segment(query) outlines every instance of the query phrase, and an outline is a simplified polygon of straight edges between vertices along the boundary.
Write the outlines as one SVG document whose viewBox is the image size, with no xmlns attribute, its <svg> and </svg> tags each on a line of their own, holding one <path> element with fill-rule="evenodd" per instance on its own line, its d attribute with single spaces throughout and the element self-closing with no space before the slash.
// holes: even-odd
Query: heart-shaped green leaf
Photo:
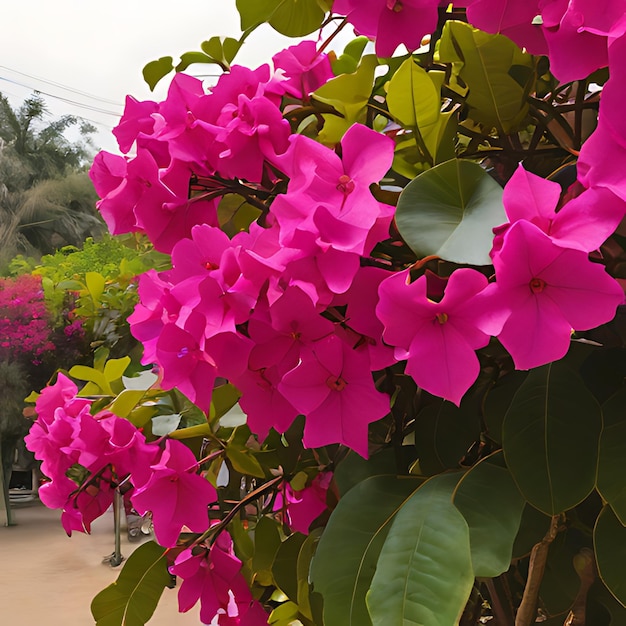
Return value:
<svg viewBox="0 0 626 626">
<path fill-rule="evenodd" d="M 480 165 L 468 160 L 452 159 L 425 171 L 407 185 L 401 194 L 397 205 L 396 222 L 399 231 L 405 241 L 420 258 L 431 255 L 459 264 L 484 265 L 492 264 L 488 253 L 491 249 L 493 236 L 492 228 L 506 221 L 502 200 L 502 190 Z"/>
</svg>

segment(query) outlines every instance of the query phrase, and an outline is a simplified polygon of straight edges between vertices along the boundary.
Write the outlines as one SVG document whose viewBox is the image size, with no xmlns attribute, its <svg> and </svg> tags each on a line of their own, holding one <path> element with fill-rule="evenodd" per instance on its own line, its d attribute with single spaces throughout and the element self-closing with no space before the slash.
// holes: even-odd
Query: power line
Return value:
<svg viewBox="0 0 626 626">
<path fill-rule="evenodd" d="M 60 96 L 43 91 L 30 85 L 1 76 L 0 79 L 1 80 L 32 90 L 43 95 L 56 99 L 75 106 L 95 112 L 112 116 L 117 118 L 121 117 L 119 112 L 111 111 L 95 106 L 82 103 Z"/>
<path fill-rule="evenodd" d="M 54 86 L 69 92 L 108 104 L 119 106 L 123 106 L 119 102 L 100 97 L 68 86 L 58 82 L 46 79 L 13 69 L 0 64 L 0 68 L 25 77 L 29 78 Z"/>
</svg>

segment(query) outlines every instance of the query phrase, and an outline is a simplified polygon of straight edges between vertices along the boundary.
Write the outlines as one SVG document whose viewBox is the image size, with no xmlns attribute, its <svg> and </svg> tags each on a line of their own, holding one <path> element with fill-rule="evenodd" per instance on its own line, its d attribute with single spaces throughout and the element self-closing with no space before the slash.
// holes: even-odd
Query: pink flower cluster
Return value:
<svg viewBox="0 0 626 626">
<path fill-rule="evenodd" d="M 209 527 L 208 506 L 218 499 L 215 490 L 206 479 L 196 473 L 197 463 L 193 453 L 179 441 L 168 440 L 163 443 L 147 443 L 142 433 L 129 421 L 105 411 L 91 415 L 91 400 L 77 397 L 77 386 L 60 372 L 55 384 L 44 389 L 36 402 L 37 419 L 26 438 L 26 445 L 42 463 L 41 470 L 50 480 L 39 489 L 40 500 L 49 508 L 63 508 L 62 523 L 68 535 L 73 531 L 89 532 L 91 523 L 108 509 L 113 500 L 115 486 L 125 481 L 132 487 L 131 502 L 140 515 L 152 511 L 155 534 L 161 546 L 175 546 L 183 525 L 196 532 L 203 532 Z"/>
<path fill-rule="evenodd" d="M 22 275 L 16 278 L 0 278 L 0 358 L 15 359 L 23 356 L 35 358 L 55 348 L 50 339 L 52 331 L 51 324 L 51 317 L 46 307 L 40 277 L 29 275 Z"/>
<path fill-rule="evenodd" d="M 241 405 L 248 414 L 250 428 L 264 438 L 272 426 L 283 433 L 298 414 L 306 414 L 305 445 L 315 447 L 340 442 L 367 456 L 367 425 L 389 412 L 389 398 L 376 390 L 370 372 L 392 362 L 394 356 L 372 337 L 362 340 L 367 331 L 338 314 L 327 313 L 342 306 L 367 318 L 365 299 L 369 299 L 370 326 L 376 326 L 371 298 L 376 298 L 375 290 L 368 289 L 360 262 L 379 240 L 387 237 L 393 209 L 372 197 L 369 187 L 386 173 L 392 161 L 393 141 L 358 124 L 347 132 L 341 144 L 342 157 L 305 136 L 290 136 L 288 149 L 275 161 L 290 180 L 287 192 L 274 200 L 263 228 L 257 223 L 230 239 L 211 223 L 193 226 L 189 237 L 180 239 L 171 247 L 172 269 L 163 273 L 149 272 L 141 277 L 139 287 L 141 303 L 129 319 L 134 336 L 144 344 L 144 363 L 157 363 L 162 367 L 164 388 L 178 387 L 202 408 L 208 411 L 214 379 L 226 377 L 242 391 Z"/>
<path fill-rule="evenodd" d="M 221 532 L 208 549 L 202 546 L 182 551 L 170 568 L 171 573 L 182 578 L 182 583 L 178 594 L 179 612 L 186 612 L 201 601 L 200 618 L 203 624 L 217 624 L 221 626 L 263 626 L 267 624 L 268 616 L 260 603 L 253 599 L 248 585 L 241 572 L 242 563 L 234 553 L 232 540 L 228 532 Z"/>
<path fill-rule="evenodd" d="M 136 157 L 123 157 L 105 152 L 97 154 L 90 175 L 101 198 L 98 207 L 113 234 L 144 230 L 158 250 L 169 253 L 180 239 L 190 236 L 193 226 L 199 224 L 217 225 L 216 203 L 209 193 L 189 199 L 190 183 L 194 177 L 210 177 L 237 178 L 256 183 L 273 176 L 272 167 L 289 147 L 290 128 L 279 107 L 283 96 L 287 93 L 303 97 L 332 77 L 327 55 L 317 53 L 313 42 L 303 42 L 275 56 L 276 74 L 266 64 L 254 70 L 236 65 L 206 94 L 201 81 L 180 73 L 173 79 L 166 100 L 160 103 L 149 101 L 139 102 L 128 95 L 124 115 L 114 132 L 122 152 L 127 153 L 135 144 Z"/>
</svg>

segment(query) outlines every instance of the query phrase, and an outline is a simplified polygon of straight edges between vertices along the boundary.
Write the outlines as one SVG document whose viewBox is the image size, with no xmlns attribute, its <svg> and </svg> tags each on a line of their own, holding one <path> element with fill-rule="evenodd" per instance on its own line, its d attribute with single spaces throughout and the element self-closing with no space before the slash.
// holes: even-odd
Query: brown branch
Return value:
<svg viewBox="0 0 626 626">
<path fill-rule="evenodd" d="M 516 617 L 515 626 L 530 626 L 535 623 L 540 586 L 543 579 L 550 545 L 554 540 L 558 532 L 560 515 L 554 515 L 551 519 L 550 528 L 542 540 L 534 546 L 531 552 L 530 558 L 528 575 L 522 599 Z"/>
</svg>

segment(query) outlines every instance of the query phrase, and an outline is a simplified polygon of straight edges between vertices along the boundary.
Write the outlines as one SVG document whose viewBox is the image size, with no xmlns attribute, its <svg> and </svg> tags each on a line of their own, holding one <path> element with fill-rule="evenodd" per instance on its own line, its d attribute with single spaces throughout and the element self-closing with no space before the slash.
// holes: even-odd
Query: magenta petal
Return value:
<svg viewBox="0 0 626 626">
<path fill-rule="evenodd" d="M 463 396 L 476 379 L 479 372 L 479 363 L 475 352 L 452 324 L 448 323 L 440 324 L 435 322 L 429 327 L 425 327 L 415 338 L 410 347 L 406 370 L 414 379 L 418 386 L 435 395 L 445 398 L 458 406 Z"/>
<path fill-rule="evenodd" d="M 523 219 L 536 223 L 541 229 L 545 230 L 544 225 L 555 217 L 555 210 L 561 194 L 561 188 L 558 183 L 550 181 L 526 171 L 521 163 L 506 185 L 503 194 L 503 201 L 509 221 L 513 222 Z"/>
<path fill-rule="evenodd" d="M 567 353 L 570 344 L 571 326 L 564 318 L 556 304 L 548 298 L 537 298 L 531 294 L 521 306 L 516 306 L 498 338 L 513 358 L 516 369 L 525 370 L 540 366 L 562 358 Z"/>
<path fill-rule="evenodd" d="M 615 230 L 626 213 L 626 201 L 620 198 L 607 188 L 596 187 L 587 190 L 567 203 L 556 215 L 551 229 L 549 233 L 558 245 L 575 248 L 587 252 L 592 251 L 600 247 Z"/>
</svg>

